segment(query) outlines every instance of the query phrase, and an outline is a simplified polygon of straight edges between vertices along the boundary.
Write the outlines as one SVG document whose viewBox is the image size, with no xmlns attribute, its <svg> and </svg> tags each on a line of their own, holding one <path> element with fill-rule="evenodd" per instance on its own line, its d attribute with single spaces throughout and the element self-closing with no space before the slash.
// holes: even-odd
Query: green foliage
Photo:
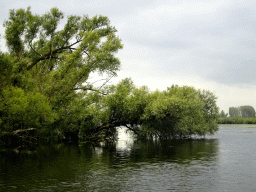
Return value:
<svg viewBox="0 0 256 192">
<path fill-rule="evenodd" d="M 26 82 L 19 79 L 15 84 L 25 89 L 33 90 L 37 89 L 40 93 L 47 96 L 55 105 L 55 107 L 67 102 L 76 94 L 76 90 L 82 90 L 86 91 L 92 89 L 92 84 L 88 80 L 90 73 L 97 72 L 100 74 L 106 73 L 111 76 L 115 75 L 120 66 L 119 60 L 113 55 L 122 47 L 120 39 L 115 35 L 116 29 L 111 26 L 107 17 L 100 16 L 96 16 L 90 19 L 88 16 L 81 17 L 72 15 L 68 17 L 67 22 L 63 29 L 58 31 L 57 28 L 60 21 L 63 17 L 63 13 L 56 8 L 52 8 L 49 12 L 41 16 L 32 14 L 29 7 L 27 10 L 21 9 L 15 10 L 11 10 L 9 20 L 5 21 L 6 33 L 6 40 L 10 53 L 16 57 L 15 69 L 18 76 L 26 77 Z"/>
<path fill-rule="evenodd" d="M 218 119 L 218 124 L 256 124 L 256 118 L 254 117 L 222 117 Z"/>
<path fill-rule="evenodd" d="M 54 119 L 54 123 L 46 125 L 50 129 L 75 130 L 80 129 L 85 123 L 86 119 L 90 118 L 99 112 L 93 112 L 91 105 L 96 102 L 89 101 L 93 95 L 89 92 L 95 92 L 95 95 L 100 95 L 100 87 L 94 87 L 92 82 L 88 81 L 92 72 L 101 75 L 107 75 L 108 79 L 116 75 L 116 71 L 120 69 L 120 60 L 113 55 L 122 47 L 121 40 L 116 35 L 117 30 L 111 25 L 107 17 L 101 16 L 92 17 L 69 15 L 63 29 L 59 29 L 59 23 L 64 18 L 64 14 L 57 8 L 53 8 L 48 12 L 42 15 L 32 14 L 30 7 L 25 10 L 24 9 L 10 10 L 9 19 L 4 22 L 5 30 L 5 37 L 9 53 L 0 55 L 0 68 L 1 72 L 0 83 L 0 90 L 2 105 L 0 118 L 4 129 L 17 129 L 21 127 L 41 127 L 44 122 L 50 123 Z M 13 99 L 17 104 L 15 105 L 11 104 Z M 15 95 L 10 98 L 5 95 Z M 52 115 L 52 119 L 47 119 Z"/>
<path fill-rule="evenodd" d="M 10 56 L 6 54 L 0 53 L 0 73 L 1 71 L 0 80 L 0 92 L 4 87 L 9 86 L 11 85 L 13 80 L 12 77 L 13 62 L 11 57 Z"/>
<path fill-rule="evenodd" d="M 229 107 L 229 116 L 232 117 L 236 117 L 240 116 L 240 108 L 238 107 Z"/>
<path fill-rule="evenodd" d="M 229 109 L 229 113 L 230 117 L 255 117 L 255 111 L 253 107 L 251 106 L 245 105 L 247 106 L 234 107 L 230 107 Z"/>
<path fill-rule="evenodd" d="M 104 98 L 103 99 L 103 105 L 105 109 L 106 107 L 106 113 L 109 114 L 108 117 L 108 123 L 123 124 L 123 123 L 128 121 L 132 118 L 131 115 L 134 115 L 130 113 L 131 110 L 135 110 L 132 108 L 134 107 L 130 100 L 132 99 L 131 97 L 132 91 L 134 88 L 134 86 L 130 79 L 124 79 L 116 86 L 111 88 L 113 92 L 114 93 L 110 94 Z"/>
<path fill-rule="evenodd" d="M 251 106 L 241 106 L 239 107 L 230 107 L 229 109 L 229 113 L 230 117 L 224 116 L 221 115 L 221 118 L 219 118 L 218 123 L 221 124 L 256 124 L 255 111 L 253 107 Z"/>
<path fill-rule="evenodd" d="M 148 105 L 145 110 L 144 119 L 144 123 L 142 124 L 142 128 L 147 136 L 157 136 L 163 138 L 170 138 L 185 137 L 193 135 L 197 135 L 202 136 L 206 134 L 213 134 L 218 130 L 217 127 L 218 109 L 216 105 L 216 97 L 211 93 L 207 91 L 203 91 L 197 90 L 191 87 L 184 86 L 184 87 L 173 86 L 162 93 L 157 91 L 157 92 L 152 94 L 152 101 Z"/>
<path fill-rule="evenodd" d="M 216 98 L 211 92 L 197 90 L 191 87 L 186 86 L 182 87 L 174 86 L 162 92 L 159 91 L 151 92 L 146 87 L 136 88 L 130 79 L 124 79 L 117 85 L 111 87 L 112 92 L 101 100 L 102 104 L 101 110 L 105 112 L 105 122 L 102 124 L 109 127 L 126 126 L 131 130 L 143 137 L 177 138 L 190 136 L 193 135 L 197 135 L 202 136 L 206 134 L 212 134 L 217 131 L 218 108 L 216 105 Z"/>
<path fill-rule="evenodd" d="M 139 135 L 146 137 L 175 138 L 196 135 L 214 134 L 217 130 L 217 121 L 219 114 L 215 96 L 212 92 L 198 90 L 187 86 L 181 87 L 173 86 L 164 91 L 150 92 L 147 87 L 136 87 L 130 79 L 124 79 L 118 85 L 105 86 L 106 82 L 115 75 L 120 66 L 119 59 L 114 55 L 122 46 L 121 41 L 116 35 L 117 30 L 111 25 L 107 17 L 101 16 L 94 17 L 69 15 L 63 29 L 59 29 L 59 24 L 64 15 L 59 9 L 53 8 L 48 12 L 42 15 L 32 14 L 30 7 L 26 9 L 10 10 L 10 17 L 4 24 L 6 42 L 10 53 L 0 54 L 0 68 L 1 72 L 0 83 L 0 126 L 2 130 L 10 131 L 16 129 L 33 127 L 38 128 L 45 133 L 60 135 L 64 132 L 78 133 L 81 140 L 88 140 L 113 138 L 117 127 L 125 126 Z M 97 73 L 101 75 L 108 75 L 107 80 L 97 87 L 90 80 L 91 75 Z"/>
<path fill-rule="evenodd" d="M 9 87 L 9 88 L 2 90 L 0 100 L 0 125 L 4 131 L 11 131 L 22 128 L 31 127 L 40 127 L 44 124 L 48 124 L 53 122 L 55 114 L 52 111 L 51 107 L 48 102 L 46 97 L 38 93 L 25 93 L 23 89 L 15 87 Z"/>
<path fill-rule="evenodd" d="M 220 113 L 220 117 L 227 117 L 228 115 L 228 113 L 226 113 L 222 110 Z"/>
<path fill-rule="evenodd" d="M 253 107 L 251 106 L 240 106 L 241 116 L 244 117 L 255 117 L 255 111 Z"/>
<path fill-rule="evenodd" d="M 126 126 L 130 129 L 136 132 L 137 129 L 140 124 L 140 119 L 143 112 L 143 108 L 146 104 L 146 98 L 144 97 L 147 93 L 147 88 L 143 87 L 139 89 L 135 87 L 131 79 L 123 79 L 119 84 L 115 86 L 113 85 L 105 88 L 104 93 L 105 91 L 106 95 L 101 95 L 91 94 L 89 100 L 94 100 L 95 102 L 89 103 L 85 110 L 86 117 L 82 122 L 83 127 L 81 127 L 81 131 L 88 137 L 94 137 L 95 135 L 99 135 L 104 137 L 113 138 L 117 127 L 122 126 Z"/>
</svg>

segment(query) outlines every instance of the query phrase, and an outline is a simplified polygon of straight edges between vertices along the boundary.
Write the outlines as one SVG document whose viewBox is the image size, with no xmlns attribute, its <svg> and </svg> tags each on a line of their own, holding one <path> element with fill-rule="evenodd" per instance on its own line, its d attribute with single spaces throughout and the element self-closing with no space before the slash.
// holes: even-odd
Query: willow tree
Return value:
<svg viewBox="0 0 256 192">
<path fill-rule="evenodd" d="M 74 100 L 84 97 L 88 91 L 100 92 L 100 89 L 109 78 L 116 75 L 116 71 L 120 69 L 120 60 L 114 55 L 122 46 L 121 41 L 116 34 L 117 30 L 111 25 L 109 19 L 103 16 L 96 16 L 92 17 L 71 15 L 67 17 L 66 24 L 63 24 L 64 15 L 58 8 L 53 8 L 48 12 L 42 15 L 33 14 L 29 6 L 27 9 L 10 10 L 9 19 L 4 22 L 6 42 L 9 52 L 6 54 L 12 58 L 12 62 L 8 67 L 4 67 L 10 71 L 5 79 L 10 82 L 5 84 L 7 89 L 10 86 L 22 88 L 26 93 L 40 94 L 47 98 L 51 107 L 59 116 L 59 121 L 69 114 L 69 111 L 73 109 Z M 108 76 L 99 87 L 95 87 L 90 80 L 91 75 L 97 73 L 100 75 Z"/>
<path fill-rule="evenodd" d="M 145 107 L 145 111 L 142 117 L 142 121 L 141 132 L 146 136 L 152 137 L 169 138 L 178 138 L 189 137 L 192 135 L 203 136 L 207 134 L 214 134 L 218 129 L 217 120 L 219 116 L 219 112 L 216 103 L 216 96 L 212 93 L 208 91 L 202 90 L 204 91 L 198 90 L 192 87 L 186 86 L 181 87 L 177 86 L 173 86 L 162 92 L 157 91 L 150 94 L 151 102 Z"/>
<path fill-rule="evenodd" d="M 90 127 L 90 132 L 99 135 L 106 134 L 107 132 L 114 133 L 116 127 L 124 126 L 139 136 L 149 138 L 160 138 L 164 139 L 190 137 L 191 135 L 203 136 L 207 134 L 214 134 L 218 129 L 217 120 L 219 116 L 219 111 L 216 102 L 216 98 L 214 94 L 208 91 L 198 90 L 192 87 L 185 86 L 181 87 L 177 86 L 173 86 L 164 91 L 157 91 L 152 92 L 145 86 L 139 88 L 134 85 L 131 79 L 124 79 L 118 84 L 109 88 L 111 93 L 99 100 L 99 105 L 91 105 L 92 117 Z"/>
</svg>

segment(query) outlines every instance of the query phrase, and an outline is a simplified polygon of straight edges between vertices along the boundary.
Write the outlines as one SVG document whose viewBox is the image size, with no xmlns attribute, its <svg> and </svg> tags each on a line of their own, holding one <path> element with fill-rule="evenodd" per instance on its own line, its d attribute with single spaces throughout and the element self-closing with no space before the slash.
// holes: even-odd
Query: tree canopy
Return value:
<svg viewBox="0 0 256 192">
<path fill-rule="evenodd" d="M 220 113 L 220 117 L 227 117 L 228 115 L 228 113 L 226 113 L 222 110 Z"/>
<path fill-rule="evenodd" d="M 116 85 L 106 85 L 110 78 L 116 75 L 120 67 L 120 61 L 115 55 L 122 46 L 120 38 L 116 34 L 117 30 L 111 25 L 107 17 L 101 16 L 92 17 L 71 15 L 67 17 L 66 24 L 60 29 L 64 15 L 58 8 L 53 8 L 48 12 L 42 15 L 33 14 L 30 8 L 24 9 L 10 10 L 9 19 L 4 22 L 6 43 L 8 48 L 8 53 L 0 53 L 0 123 L 1 131 L 11 131 L 23 128 L 35 127 L 48 132 L 52 131 L 56 136 L 64 132 L 76 132 L 81 140 L 105 139 L 113 137 L 117 127 L 124 126 L 142 137 L 175 138 L 181 138 L 193 135 L 201 136 L 214 133 L 218 130 L 217 121 L 219 114 L 215 96 L 211 92 L 186 86 L 181 87 L 173 85 L 164 91 L 150 91 L 146 86 L 136 87 L 128 77 Z M 107 76 L 97 87 L 89 78 L 95 74 Z"/>
<path fill-rule="evenodd" d="M 244 105 L 246 106 L 234 107 L 230 107 L 229 109 L 229 113 L 230 117 L 255 117 L 255 111 L 253 107 L 248 105 Z"/>
<path fill-rule="evenodd" d="M 241 114 L 242 117 L 255 117 L 255 111 L 253 107 L 251 106 L 245 105 L 247 106 L 240 106 Z"/>
<path fill-rule="evenodd" d="M 113 55 L 122 48 L 121 39 L 115 35 L 117 31 L 110 23 L 107 17 L 99 16 L 92 17 L 69 15 L 63 29 L 59 29 L 59 22 L 64 18 L 64 14 L 56 8 L 53 8 L 48 12 L 41 16 L 32 13 L 30 7 L 26 10 L 22 9 L 14 10 L 10 10 L 10 14 L 9 19 L 4 22 L 5 29 L 5 37 L 9 53 L 0 55 L 1 64 L 1 89 L 2 99 L 9 100 L 3 96 L 6 88 L 8 91 L 11 86 L 20 88 L 19 91 L 23 90 L 25 95 L 32 93 L 46 97 L 51 108 L 58 116 L 55 120 L 61 120 L 70 109 L 70 104 L 79 97 L 84 97 L 88 91 L 94 91 L 99 92 L 100 87 L 94 87 L 92 82 L 89 81 L 90 75 L 97 72 L 100 75 L 107 74 L 110 78 L 116 75 L 116 71 L 120 69 L 120 60 Z"/>
<path fill-rule="evenodd" d="M 93 105 L 94 111 L 100 111 L 99 115 L 103 117 L 102 125 L 99 125 L 100 128 L 124 126 L 138 134 L 145 137 L 172 138 L 181 138 L 193 135 L 202 136 L 208 134 L 213 134 L 218 130 L 217 119 L 219 116 L 218 108 L 216 104 L 216 97 L 211 92 L 207 91 L 196 90 L 192 87 L 185 86 L 181 87 L 177 86 L 172 86 L 165 91 L 156 91 L 152 92 L 145 86 L 137 88 L 130 79 L 124 79 L 118 85 L 109 87 L 110 93 L 99 101 L 100 105 Z"/>
</svg>

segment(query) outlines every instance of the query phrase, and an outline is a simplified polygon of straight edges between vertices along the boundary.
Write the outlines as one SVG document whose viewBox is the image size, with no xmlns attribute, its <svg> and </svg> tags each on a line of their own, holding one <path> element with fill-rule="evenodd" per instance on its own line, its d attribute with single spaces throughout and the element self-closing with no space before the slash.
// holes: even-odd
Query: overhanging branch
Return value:
<svg viewBox="0 0 256 192">
<path fill-rule="evenodd" d="M 134 132 L 135 134 L 139 135 L 138 132 L 129 126 L 127 125 L 123 125 L 126 127 L 130 130 Z"/>
</svg>

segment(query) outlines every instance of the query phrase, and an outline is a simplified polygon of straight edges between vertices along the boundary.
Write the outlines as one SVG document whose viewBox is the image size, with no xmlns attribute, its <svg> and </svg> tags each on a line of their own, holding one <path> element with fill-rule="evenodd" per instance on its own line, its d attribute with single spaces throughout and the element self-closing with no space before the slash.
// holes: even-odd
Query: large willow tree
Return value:
<svg viewBox="0 0 256 192">
<path fill-rule="evenodd" d="M 120 62 L 114 55 L 118 50 L 122 48 L 121 40 L 116 35 L 117 30 L 111 25 L 107 17 L 99 16 L 92 17 L 71 15 L 67 17 L 66 23 L 63 27 L 62 22 L 64 15 L 58 8 L 53 8 L 48 12 L 42 15 L 32 14 L 30 7 L 26 10 L 22 9 L 10 10 L 9 19 L 4 22 L 6 42 L 9 52 L 1 55 L 1 69 L 3 73 L 0 91 L 1 95 L 1 103 L 4 103 L 0 109 L 0 126 L 12 129 L 20 128 L 25 123 L 27 127 L 37 125 L 29 118 L 20 118 L 13 121 L 13 112 L 8 111 L 12 105 L 4 95 L 13 95 L 17 101 L 15 105 L 17 109 L 21 109 L 22 101 L 26 101 L 28 109 L 30 105 L 36 105 L 36 98 L 42 98 L 46 106 L 40 106 L 47 109 L 48 113 L 55 118 L 54 123 L 62 122 L 74 107 L 73 105 L 76 100 L 85 96 L 88 91 L 92 91 L 99 92 L 100 87 L 94 87 L 92 82 L 89 81 L 90 75 L 96 73 L 100 75 L 107 75 L 106 80 L 116 75 L 116 71 L 120 68 Z M 37 120 L 43 123 L 47 118 L 42 116 L 38 104 L 38 110 L 34 107 L 34 113 L 42 117 Z M 21 91 L 20 97 L 25 98 L 17 98 Z"/>
<path fill-rule="evenodd" d="M 147 137 L 172 138 L 181 138 L 193 135 L 213 134 L 218 130 L 217 121 L 219 112 L 216 103 L 216 98 L 211 92 L 198 90 L 188 86 L 181 87 L 173 86 L 162 92 L 158 91 L 152 92 L 146 87 L 137 88 L 130 79 L 124 79 L 118 85 L 104 86 L 108 79 L 116 75 L 116 71 L 120 68 L 120 63 L 115 54 L 122 46 L 121 41 L 116 35 L 116 29 L 111 26 L 107 17 L 97 16 L 90 18 L 86 16 L 81 17 L 73 15 L 67 17 L 66 24 L 62 25 L 63 13 L 56 8 L 43 15 L 32 14 L 30 8 L 26 9 L 10 10 L 9 19 L 4 22 L 6 43 L 9 51 L 5 53 L 0 53 L 0 131 L 10 131 L 23 128 L 38 128 L 44 132 L 50 132 L 56 136 L 67 132 L 79 135 L 80 139 L 95 140 L 110 138 L 114 135 L 117 127 L 124 126 L 141 136 Z M 90 80 L 91 75 L 95 74 L 106 75 L 106 79 L 97 88 Z"/>
</svg>

